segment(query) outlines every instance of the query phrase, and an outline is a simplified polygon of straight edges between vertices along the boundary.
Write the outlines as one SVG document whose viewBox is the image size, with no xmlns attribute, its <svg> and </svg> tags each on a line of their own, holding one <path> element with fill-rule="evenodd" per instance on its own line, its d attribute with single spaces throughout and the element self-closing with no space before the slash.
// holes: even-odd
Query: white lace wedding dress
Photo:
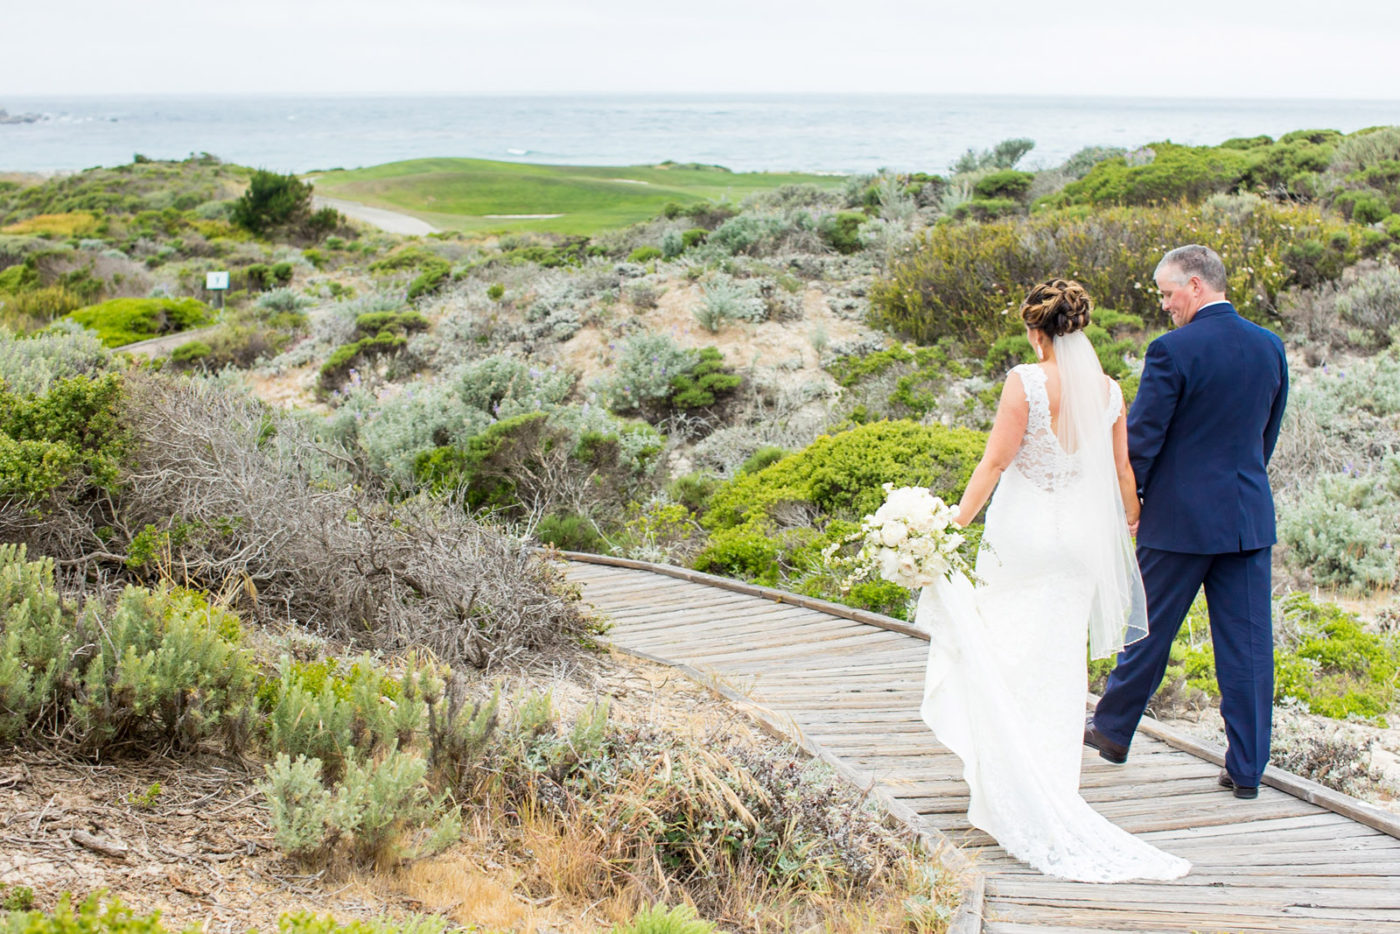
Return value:
<svg viewBox="0 0 1400 934">
<path fill-rule="evenodd" d="M 1050 876 L 1086 882 L 1175 879 L 1189 872 L 1190 863 L 1155 848 L 1110 823 L 1089 806 L 1078 793 L 1087 687 L 1086 638 L 1096 584 L 1079 559 L 1096 547 L 1084 522 L 1086 497 L 1092 496 L 1078 456 L 1067 454 L 1052 430 L 1045 372 L 1038 365 L 1017 366 L 1029 406 L 1027 431 L 1014 462 L 1003 474 L 989 505 L 975 588 L 963 575 L 923 589 L 915 622 L 932 635 L 921 715 L 941 741 L 961 758 L 970 792 L 969 821 L 992 836 L 1011 854 Z M 1108 430 L 1122 410 L 1121 392 L 1112 383 L 1102 417 Z"/>
</svg>

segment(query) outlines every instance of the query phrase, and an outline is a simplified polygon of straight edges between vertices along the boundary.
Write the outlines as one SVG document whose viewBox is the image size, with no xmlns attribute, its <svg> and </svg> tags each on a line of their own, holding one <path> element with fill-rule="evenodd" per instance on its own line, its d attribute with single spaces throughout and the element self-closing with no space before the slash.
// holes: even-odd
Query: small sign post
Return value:
<svg viewBox="0 0 1400 934">
<path fill-rule="evenodd" d="M 205 287 L 207 291 L 219 293 L 219 302 L 218 307 L 221 311 L 224 306 L 224 293 L 229 289 L 229 271 L 215 271 L 206 273 L 206 283 Z"/>
</svg>

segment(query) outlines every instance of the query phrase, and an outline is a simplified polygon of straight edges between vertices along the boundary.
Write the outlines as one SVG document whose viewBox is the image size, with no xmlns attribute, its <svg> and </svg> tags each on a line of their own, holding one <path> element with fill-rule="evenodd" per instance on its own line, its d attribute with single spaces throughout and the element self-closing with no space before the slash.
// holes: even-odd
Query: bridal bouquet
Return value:
<svg viewBox="0 0 1400 934">
<path fill-rule="evenodd" d="M 848 566 L 852 571 L 844 587 L 875 576 L 910 589 L 931 585 L 940 577 L 949 577 L 956 571 L 971 575 L 971 568 L 958 550 L 964 539 L 951 525 L 958 512 L 923 487 L 894 488 L 892 483 L 885 483 L 886 501 L 875 513 L 864 517 L 860 531 L 828 547 L 824 555 L 834 564 Z M 838 557 L 837 552 L 849 545 L 860 546 L 853 556 Z"/>
</svg>

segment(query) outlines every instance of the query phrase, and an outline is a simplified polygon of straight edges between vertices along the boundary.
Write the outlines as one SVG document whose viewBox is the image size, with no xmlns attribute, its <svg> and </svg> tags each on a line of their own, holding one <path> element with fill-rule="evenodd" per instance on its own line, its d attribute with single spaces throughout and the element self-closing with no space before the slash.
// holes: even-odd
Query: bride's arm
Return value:
<svg viewBox="0 0 1400 934">
<path fill-rule="evenodd" d="M 1138 497 L 1135 475 L 1129 458 L 1125 410 L 1118 418 L 1113 427 L 1113 442 L 1115 463 L 1121 498 L 1130 532 L 1135 534 L 1139 520 L 1141 507 Z"/>
<path fill-rule="evenodd" d="M 969 480 L 959 505 L 958 517 L 954 520 L 957 525 L 964 527 L 970 524 L 988 500 L 1001 475 L 1014 459 L 1024 437 L 1028 418 L 1028 402 L 1019 374 L 1013 372 L 1008 376 L 1001 395 L 994 423 L 982 458 Z"/>
</svg>

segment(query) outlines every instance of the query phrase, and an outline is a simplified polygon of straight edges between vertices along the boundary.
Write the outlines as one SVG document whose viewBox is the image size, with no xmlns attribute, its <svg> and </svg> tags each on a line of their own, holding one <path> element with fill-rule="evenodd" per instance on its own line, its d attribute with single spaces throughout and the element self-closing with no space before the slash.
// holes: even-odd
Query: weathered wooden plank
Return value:
<svg viewBox="0 0 1400 934">
<path fill-rule="evenodd" d="M 1153 883 L 1129 882 L 1115 884 L 1112 892 L 1114 897 L 1135 908 L 1167 907 L 1190 910 L 1237 905 L 1243 894 L 1249 903 L 1258 906 L 1295 907 L 1390 910 L 1400 920 L 1395 893 L 1374 886 L 1366 889 L 1346 888 L 1335 889 L 1313 885 L 1253 886 L 1218 886 L 1181 884 L 1174 881 Z M 1101 886 L 1070 882 L 993 876 L 987 880 L 986 894 L 992 898 L 1004 898 L 1023 903 L 1037 903 L 1047 899 L 1058 904 L 1070 902 L 1100 903 L 1106 893 Z"/>
<path fill-rule="evenodd" d="M 1400 931 L 1400 842 L 1355 821 L 1380 819 L 1358 807 L 1351 814 L 1306 786 L 1264 789 L 1257 801 L 1239 802 L 1216 785 L 1211 750 L 1193 748 L 1149 723 L 1136 737 L 1128 765 L 1112 766 L 1085 750 L 1080 788 L 1091 805 L 1122 827 L 1193 861 L 1194 872 L 1176 883 L 1093 886 L 1048 879 L 1010 858 L 989 836 L 968 825 L 961 762 L 937 741 L 918 719 L 926 636 L 902 623 L 677 569 L 664 569 L 671 588 L 654 586 L 654 572 L 632 562 L 636 570 L 591 569 L 579 577 L 585 600 L 617 609 L 611 639 L 708 671 L 720 683 L 740 684 L 775 719 L 788 723 L 852 781 L 873 786 L 912 825 L 937 827 L 988 875 L 985 931 L 991 934 L 1062 934 L 1092 931 Z M 959 934 L 973 934 L 968 911 L 961 912 Z"/>
</svg>

